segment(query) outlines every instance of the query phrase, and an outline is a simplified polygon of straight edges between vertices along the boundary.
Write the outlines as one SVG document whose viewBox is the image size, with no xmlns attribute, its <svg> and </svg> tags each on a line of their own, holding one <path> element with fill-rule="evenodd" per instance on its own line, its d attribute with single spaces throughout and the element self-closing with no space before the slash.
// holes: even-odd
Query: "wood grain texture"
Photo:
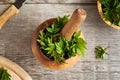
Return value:
<svg viewBox="0 0 120 80">
<path fill-rule="evenodd" d="M 48 4 L 53 3 L 96 3 L 96 0 L 27 0 L 26 3 L 38 3 L 36 4 L 40 3 L 38 4 L 43 3 L 47 4 L 50 3 Z M 14 0 L 0 0 L 0 3 L 14 3 L 16 1 Z"/>
<path fill-rule="evenodd" d="M 26 4 L 20 9 L 20 13 L 14 17 L 9 20 L 0 31 L 0 54 L 1 54 L 15 62 L 21 66 L 30 74 L 33 79 L 34 80 L 119 80 L 120 78 L 120 52 L 119 54 L 120 48 L 120 31 L 118 31 L 112 28 L 107 26 L 101 19 L 98 13 L 96 5 L 92 5 L 66 4 Z M 72 14 L 72 12 L 77 8 L 84 8 L 88 14 L 86 19 L 84 23 L 80 26 L 83 33 L 87 42 L 87 47 L 86 56 L 85 58 L 81 58 L 77 64 L 73 67 L 66 70 L 60 71 L 54 71 L 44 67 L 40 64 L 37 61 L 32 54 L 31 47 L 31 39 L 33 31 L 35 30 L 37 26 L 47 19 L 59 16 L 62 16 L 66 14 Z M 96 60 L 94 54 L 94 50 L 95 46 L 99 45 L 100 44 L 105 47 L 110 46 L 108 50 L 109 55 L 105 56 L 105 60 Z M 5 9 L 7 5 L 0 5 L 0 12 Z"/>
<path fill-rule="evenodd" d="M 28 0 L 27 3 L 96 3 L 96 0 Z"/>
<path fill-rule="evenodd" d="M 14 3 L 16 1 L 14 0 L 0 0 L 1 5 L 3 3 Z"/>
<path fill-rule="evenodd" d="M 85 21 L 87 14 L 85 10 L 83 9 L 78 8 L 78 9 L 75 10 L 72 14 L 72 15 L 69 20 L 65 25 L 61 31 L 62 37 L 63 35 L 66 39 L 70 39 L 73 35 L 79 28 L 80 25 Z"/>
</svg>

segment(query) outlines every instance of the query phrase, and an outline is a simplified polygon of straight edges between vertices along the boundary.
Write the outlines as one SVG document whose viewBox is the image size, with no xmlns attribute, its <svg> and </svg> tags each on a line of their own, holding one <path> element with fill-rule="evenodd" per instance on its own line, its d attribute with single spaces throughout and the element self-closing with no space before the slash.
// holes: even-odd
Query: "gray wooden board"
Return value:
<svg viewBox="0 0 120 80">
<path fill-rule="evenodd" d="M 120 51 L 120 31 L 119 31 L 107 26 L 100 18 L 98 13 L 96 5 L 89 5 L 69 4 L 26 4 L 20 9 L 20 13 L 15 16 L 8 21 L 0 31 L 0 55 L 2 55 L 10 59 L 15 62 L 21 66 L 30 74 L 33 79 L 34 80 L 120 80 Z M 44 67 L 40 64 L 38 62 L 34 57 L 31 50 L 31 40 L 32 34 L 35 29 L 41 23 L 45 20 L 51 18 L 59 16 L 62 16 L 66 14 L 71 14 L 75 9 L 81 7 L 79 8 L 84 8 L 87 12 L 87 18 L 85 22 L 80 26 L 84 34 L 85 38 L 87 42 L 87 47 L 86 56 L 85 58 L 81 58 L 76 65 L 71 68 L 61 71 L 54 71 Z M 94 50 L 95 46 L 99 45 L 99 44 L 105 47 L 110 46 L 108 50 L 109 55 L 105 56 L 105 60 L 96 60 L 94 57 Z M 3 13 L 1 12 L 9 6 L 7 5 L 0 5 L 0 13 Z"/>
<path fill-rule="evenodd" d="M 26 3 L 38 3 L 36 4 L 41 3 L 46 3 L 44 4 L 51 3 L 96 3 L 96 0 L 27 0 Z M 4 3 L 2 2 L 7 3 L 12 3 L 16 1 L 17 0 L 0 0 L 1 3 Z"/>
</svg>

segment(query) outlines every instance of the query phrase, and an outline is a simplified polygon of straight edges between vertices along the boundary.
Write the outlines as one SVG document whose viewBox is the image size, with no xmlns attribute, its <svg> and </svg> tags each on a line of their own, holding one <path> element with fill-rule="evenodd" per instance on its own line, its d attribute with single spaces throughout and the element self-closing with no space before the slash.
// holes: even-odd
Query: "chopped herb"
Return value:
<svg viewBox="0 0 120 80">
<path fill-rule="evenodd" d="M 104 55 L 108 55 L 108 54 L 106 50 L 108 48 L 102 48 L 100 45 L 96 47 L 95 50 L 95 55 L 96 59 L 104 59 Z"/>
</svg>

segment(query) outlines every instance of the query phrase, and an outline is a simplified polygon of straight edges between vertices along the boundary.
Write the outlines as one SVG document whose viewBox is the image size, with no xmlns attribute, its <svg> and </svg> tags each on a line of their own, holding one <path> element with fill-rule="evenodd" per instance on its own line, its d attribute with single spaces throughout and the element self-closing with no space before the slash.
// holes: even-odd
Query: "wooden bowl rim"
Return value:
<svg viewBox="0 0 120 80">
<path fill-rule="evenodd" d="M 11 80 L 13 79 L 13 80 L 32 80 L 32 78 L 30 76 L 21 66 L 17 64 L 16 63 L 5 57 L 2 56 L 0 56 L 0 69 L 1 67 L 4 67 L 4 69 L 6 69 L 11 76 Z M 15 77 L 16 75 L 17 77 Z M 17 77 L 19 77 L 17 78 Z M 10 73 L 9 72 L 10 72 Z M 13 76 L 14 76 L 14 77 Z M 14 78 L 14 79 L 13 78 Z"/>
<path fill-rule="evenodd" d="M 114 24 L 109 21 L 105 20 L 105 18 L 103 16 L 102 6 L 100 2 L 100 0 L 97 0 L 97 5 L 98 11 L 100 15 L 100 16 L 105 23 L 111 27 L 115 28 L 116 29 L 120 30 L 120 26 L 118 26 Z"/>
</svg>

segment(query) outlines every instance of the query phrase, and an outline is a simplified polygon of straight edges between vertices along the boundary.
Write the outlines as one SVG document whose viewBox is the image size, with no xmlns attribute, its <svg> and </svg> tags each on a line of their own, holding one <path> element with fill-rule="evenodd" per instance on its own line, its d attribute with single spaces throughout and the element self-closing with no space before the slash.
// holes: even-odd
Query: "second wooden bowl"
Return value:
<svg viewBox="0 0 120 80">
<path fill-rule="evenodd" d="M 104 15 L 102 10 L 102 6 L 100 2 L 100 0 L 97 0 L 97 5 L 98 11 L 100 15 L 100 16 L 105 23 L 111 27 L 115 28 L 116 29 L 120 30 L 120 26 L 118 26 L 114 24 L 109 21 L 105 20 L 104 16 L 102 15 Z"/>
</svg>

